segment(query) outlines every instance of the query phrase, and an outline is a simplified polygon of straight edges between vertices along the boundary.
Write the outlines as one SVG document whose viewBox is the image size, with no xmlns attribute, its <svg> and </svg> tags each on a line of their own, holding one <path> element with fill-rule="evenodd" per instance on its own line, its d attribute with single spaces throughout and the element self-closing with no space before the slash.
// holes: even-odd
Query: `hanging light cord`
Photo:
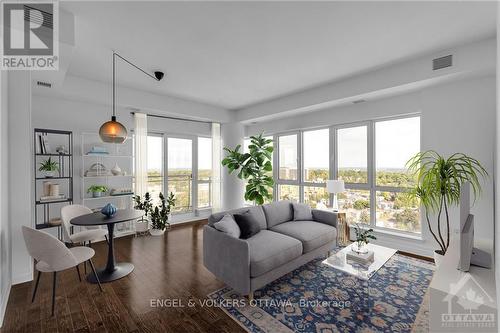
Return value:
<svg viewBox="0 0 500 333">
<path fill-rule="evenodd" d="M 115 84 L 116 78 L 116 57 L 120 58 L 121 59 L 130 65 L 134 67 L 153 79 L 157 81 L 161 80 L 147 72 L 122 56 L 114 51 L 113 50 L 113 54 L 112 69 L 113 67 L 112 83 L 113 87 L 112 92 L 113 105 L 112 107 L 113 115 L 113 119 L 116 119 L 116 94 L 115 90 L 116 90 Z"/>
</svg>

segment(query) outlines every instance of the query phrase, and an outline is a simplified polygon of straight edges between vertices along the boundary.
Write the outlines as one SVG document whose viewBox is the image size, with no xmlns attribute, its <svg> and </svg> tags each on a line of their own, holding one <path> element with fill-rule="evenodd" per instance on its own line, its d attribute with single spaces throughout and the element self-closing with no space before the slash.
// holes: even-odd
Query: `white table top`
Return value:
<svg viewBox="0 0 500 333">
<path fill-rule="evenodd" d="M 356 243 L 352 243 L 323 261 L 322 263 L 336 269 L 340 270 L 364 280 L 370 279 L 376 272 L 379 269 L 397 252 L 397 250 L 377 245 L 371 243 L 367 245 L 368 249 L 374 252 L 374 261 L 368 266 L 364 266 L 355 262 L 350 260 L 346 261 L 346 252 L 351 251 L 351 247 Z"/>
</svg>

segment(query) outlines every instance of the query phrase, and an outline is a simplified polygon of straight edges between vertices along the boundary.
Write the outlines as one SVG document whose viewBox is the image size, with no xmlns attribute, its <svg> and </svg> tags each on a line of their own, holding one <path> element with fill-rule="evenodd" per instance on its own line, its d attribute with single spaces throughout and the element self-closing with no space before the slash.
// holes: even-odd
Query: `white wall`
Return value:
<svg viewBox="0 0 500 333">
<path fill-rule="evenodd" d="M 484 237 L 493 241 L 493 156 L 495 131 L 496 85 L 494 76 L 481 77 L 428 88 L 421 91 L 376 101 L 325 110 L 288 118 L 251 125 L 246 128 L 247 136 L 264 132 L 270 134 L 294 129 L 318 127 L 327 125 L 340 124 L 418 112 L 421 114 L 421 150 L 434 149 L 445 156 L 459 151 L 477 158 L 487 170 L 491 178 L 484 184 L 482 197 L 473 207 L 472 212 L 475 216 L 475 231 L 477 237 Z M 435 244 L 423 223 L 423 240 L 407 240 L 397 243 L 402 250 L 431 255 Z M 395 242 L 397 238 L 381 235 L 378 242 Z M 452 220 L 456 221 L 456 209 L 452 213 Z"/>
<path fill-rule="evenodd" d="M 29 71 L 11 71 L 8 78 L 9 96 L 8 106 L 9 110 L 8 124 L 9 128 L 9 186 L 12 256 L 12 283 L 15 284 L 32 280 L 33 269 L 31 260 L 24 243 L 21 226 L 33 226 L 32 175 L 32 157 L 31 102 L 31 77 Z"/>
<path fill-rule="evenodd" d="M 9 165 L 8 152 L 9 143 L 8 138 L 8 71 L 0 71 L 0 328 L 2 324 L 10 291 L 12 270 L 11 263 L 11 238 L 9 212 L 9 184 L 8 169 Z"/>
</svg>

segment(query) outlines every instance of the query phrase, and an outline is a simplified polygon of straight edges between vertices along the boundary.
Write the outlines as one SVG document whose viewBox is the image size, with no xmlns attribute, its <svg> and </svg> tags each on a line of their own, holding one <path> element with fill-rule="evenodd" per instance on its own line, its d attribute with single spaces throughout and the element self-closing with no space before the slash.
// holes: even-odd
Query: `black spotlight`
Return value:
<svg viewBox="0 0 500 333">
<path fill-rule="evenodd" d="M 163 76 L 164 78 L 164 73 L 160 71 L 155 71 L 154 74 L 156 78 L 158 81 L 162 80 Z"/>
</svg>

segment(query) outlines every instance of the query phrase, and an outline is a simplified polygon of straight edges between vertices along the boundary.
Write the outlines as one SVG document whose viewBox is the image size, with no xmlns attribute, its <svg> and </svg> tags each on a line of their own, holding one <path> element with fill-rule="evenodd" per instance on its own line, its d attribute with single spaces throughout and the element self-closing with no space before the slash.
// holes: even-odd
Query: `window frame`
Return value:
<svg viewBox="0 0 500 333">
<path fill-rule="evenodd" d="M 162 192 L 165 193 L 165 189 L 168 189 L 168 138 L 181 139 L 188 139 L 192 141 L 191 164 L 192 171 L 191 176 L 191 199 L 190 201 L 191 209 L 187 211 L 172 213 L 175 215 L 194 214 L 196 210 L 206 210 L 212 208 L 211 185 L 212 180 L 198 180 L 198 139 L 199 137 L 212 139 L 210 135 L 195 135 L 165 132 L 152 131 L 147 133 L 148 136 L 162 137 L 163 153 L 162 169 L 163 175 Z M 209 206 L 198 207 L 198 184 L 203 184 L 205 183 L 209 183 L 210 200 Z"/>
<path fill-rule="evenodd" d="M 329 129 L 329 171 L 330 179 L 338 179 L 338 131 L 342 129 L 364 126 L 366 126 L 367 162 L 367 183 L 345 183 L 345 188 L 349 190 L 362 190 L 369 191 L 370 195 L 370 220 L 369 227 L 381 231 L 385 231 L 405 235 L 412 237 L 421 237 L 423 233 L 423 217 L 420 213 L 420 232 L 414 232 L 381 226 L 377 226 L 376 214 L 377 210 L 376 201 L 376 193 L 380 191 L 400 193 L 406 190 L 402 187 L 376 185 L 376 132 L 375 128 L 377 122 L 419 117 L 420 121 L 419 142 L 422 148 L 422 135 L 421 126 L 422 116 L 420 112 L 380 118 L 369 120 L 318 127 L 294 130 L 276 133 L 272 135 L 275 145 L 273 160 L 273 176 L 275 180 L 273 201 L 278 201 L 280 195 L 279 190 L 279 185 L 294 185 L 299 187 L 299 202 L 304 203 L 304 187 L 326 187 L 326 183 L 313 183 L 304 181 L 304 133 L 310 131 Z M 287 180 L 279 179 L 279 137 L 284 136 L 292 135 L 297 134 L 297 180 Z M 329 205 L 333 205 L 333 195 L 329 195 Z"/>
</svg>

